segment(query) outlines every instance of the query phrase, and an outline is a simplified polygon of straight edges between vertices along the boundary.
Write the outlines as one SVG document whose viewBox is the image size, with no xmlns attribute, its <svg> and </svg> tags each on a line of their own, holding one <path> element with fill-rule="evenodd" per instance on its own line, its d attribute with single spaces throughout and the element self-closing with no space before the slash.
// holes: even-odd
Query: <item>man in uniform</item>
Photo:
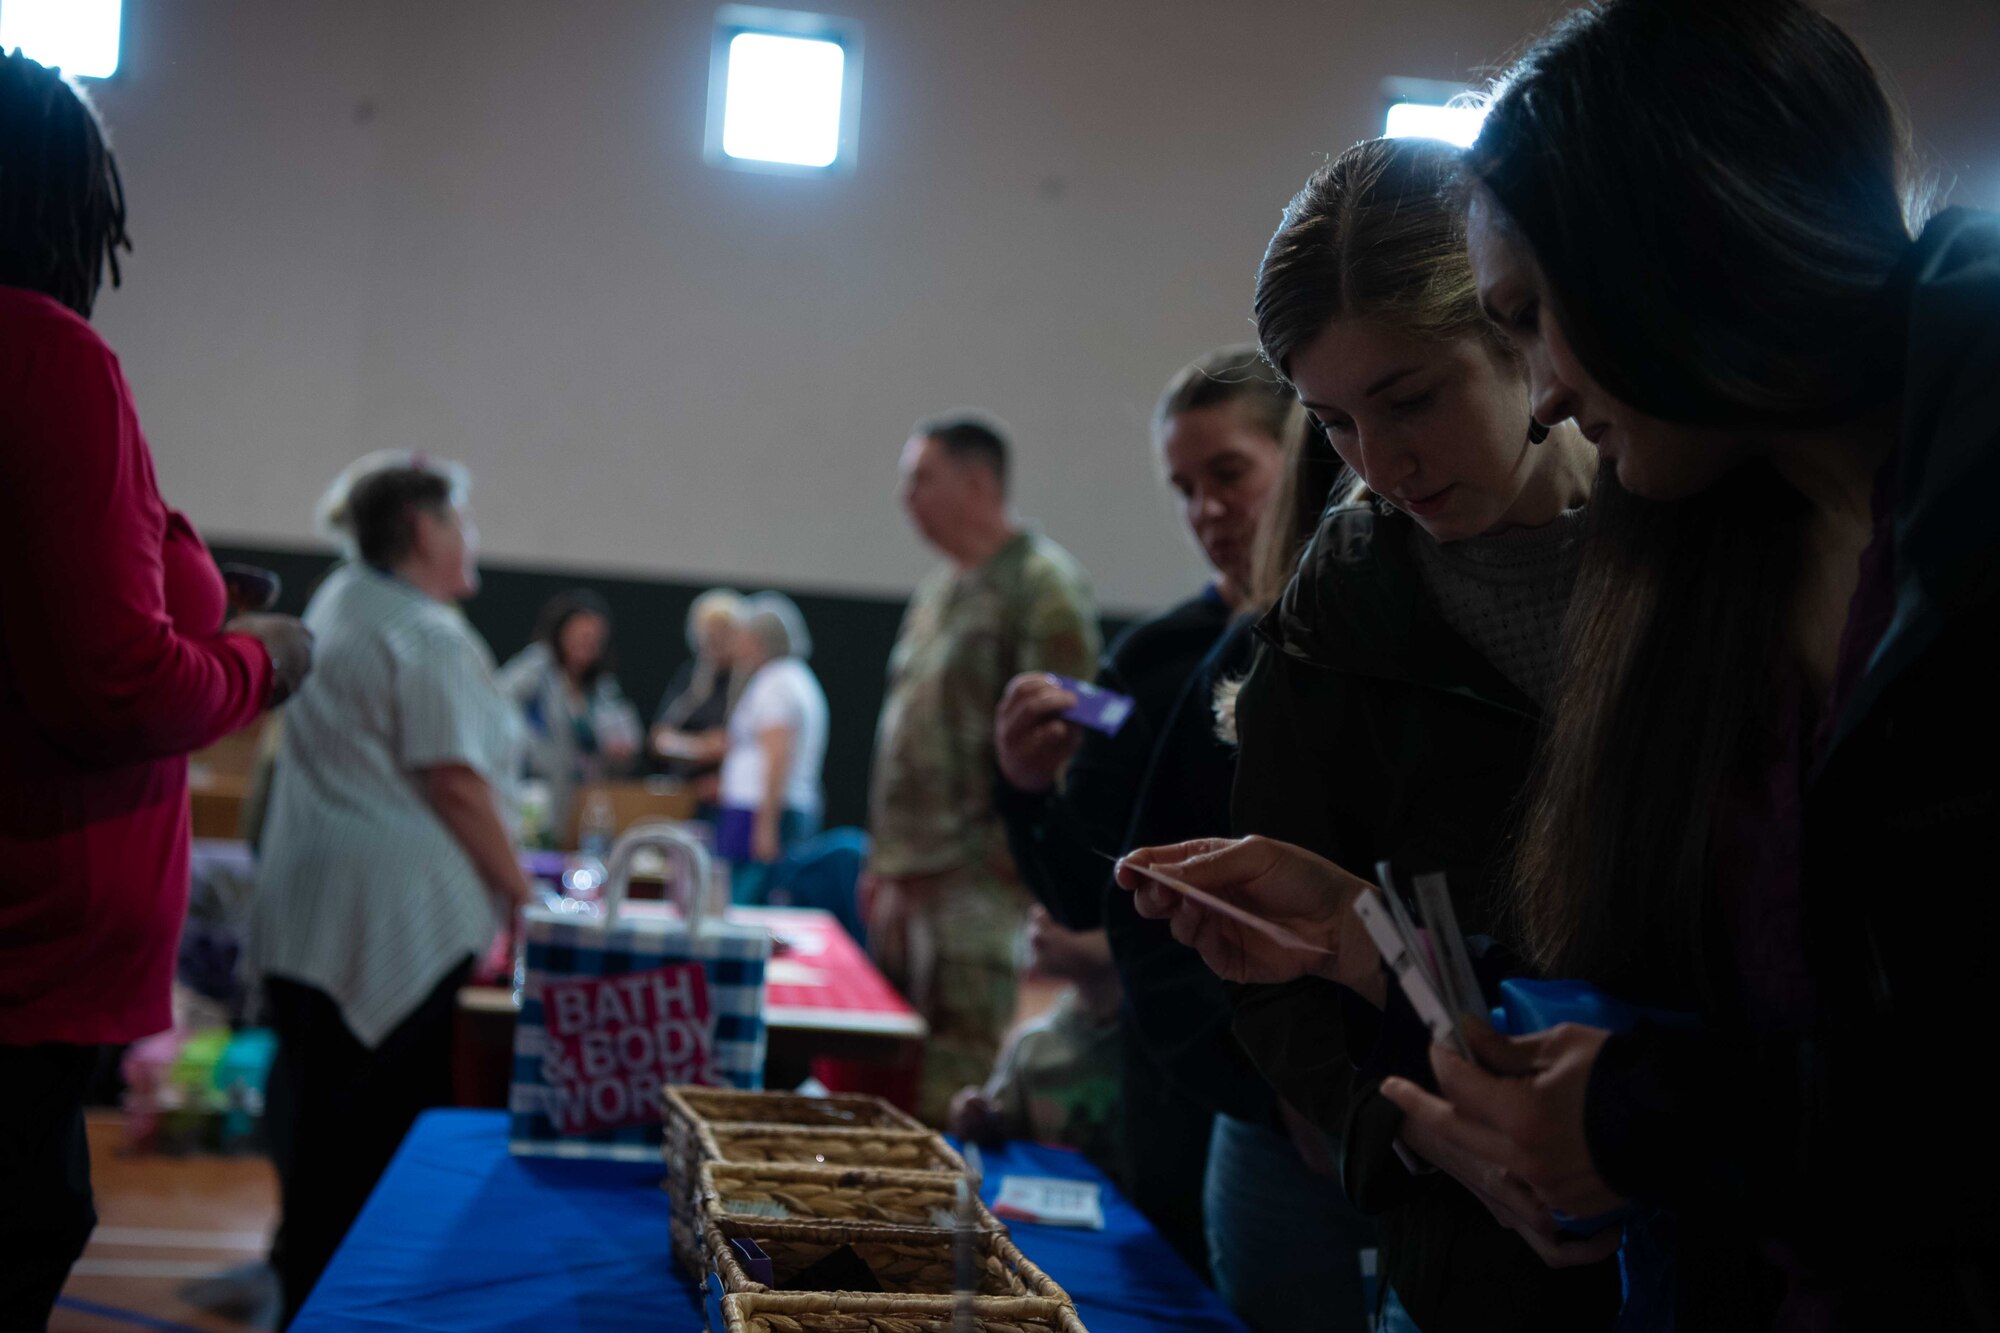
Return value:
<svg viewBox="0 0 2000 1333">
<path fill-rule="evenodd" d="M 920 424 L 906 444 L 901 459 L 902 502 L 921 537 L 947 561 L 918 585 L 889 664 L 888 689 L 877 732 L 871 799 L 872 855 L 863 891 L 872 952 L 929 1023 L 919 1110 L 928 1123 L 944 1124 L 956 1090 L 986 1079 L 1013 1016 L 1016 999 L 1014 945 L 1027 906 L 993 802 L 993 714 L 1008 680 L 1021 671 L 1042 671 L 1089 678 L 1099 650 L 1096 607 L 1085 574 L 1068 552 L 1014 521 L 1008 502 L 1008 445 L 992 423 L 961 415 Z"/>
</svg>

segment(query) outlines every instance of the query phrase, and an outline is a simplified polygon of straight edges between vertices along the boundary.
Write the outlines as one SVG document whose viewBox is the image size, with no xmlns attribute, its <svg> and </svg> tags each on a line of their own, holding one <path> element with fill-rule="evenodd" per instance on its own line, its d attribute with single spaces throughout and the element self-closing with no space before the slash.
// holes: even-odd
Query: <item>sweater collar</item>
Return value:
<svg viewBox="0 0 2000 1333">
<path fill-rule="evenodd" d="M 1329 508 L 1278 604 L 1259 622 L 1258 633 L 1276 649 L 1297 660 L 1323 669 L 1444 691 L 1533 718 L 1541 709 L 1445 623 L 1425 590 L 1408 545 L 1414 521 L 1389 507 L 1362 502 Z"/>
</svg>

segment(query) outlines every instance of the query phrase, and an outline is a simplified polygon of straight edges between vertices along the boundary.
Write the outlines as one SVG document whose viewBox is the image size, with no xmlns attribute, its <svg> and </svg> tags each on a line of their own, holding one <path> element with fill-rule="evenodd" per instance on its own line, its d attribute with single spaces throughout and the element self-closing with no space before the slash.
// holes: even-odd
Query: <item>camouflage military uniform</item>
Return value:
<svg viewBox="0 0 2000 1333">
<path fill-rule="evenodd" d="M 1076 1148 L 1107 1172 L 1118 1168 L 1113 1133 L 1123 1064 L 1117 1015 L 1095 1022 L 1087 1014 L 1074 987 L 1062 992 L 1049 1012 L 1017 1031 L 1008 1043 L 981 1093 L 998 1108 L 1006 1136 Z"/>
<path fill-rule="evenodd" d="M 891 658 L 887 693 L 877 735 L 871 797 L 871 871 L 885 878 L 942 876 L 931 903 L 911 921 L 909 956 L 891 969 L 891 978 L 931 1024 L 919 1107 L 926 1120 L 942 1124 L 953 1092 L 986 1079 L 1013 1015 L 1015 996 L 1014 942 L 1028 901 L 1015 873 L 992 798 L 994 715 L 1006 682 L 1019 671 L 1047 671 L 1088 678 L 1100 648 L 1095 607 L 1086 576 L 1071 556 L 1038 535 L 1023 532 L 976 570 L 941 568 L 923 580 L 910 605 Z"/>
</svg>

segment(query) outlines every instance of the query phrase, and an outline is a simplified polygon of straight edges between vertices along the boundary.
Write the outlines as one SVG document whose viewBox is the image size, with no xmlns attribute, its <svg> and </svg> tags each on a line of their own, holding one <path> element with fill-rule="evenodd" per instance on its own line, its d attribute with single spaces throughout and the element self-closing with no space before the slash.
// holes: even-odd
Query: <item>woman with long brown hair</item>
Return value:
<svg viewBox="0 0 2000 1333">
<path fill-rule="evenodd" d="M 1278 853 L 1337 874 L 1334 864 L 1449 870 L 1463 920 L 1482 932 L 1505 934 L 1490 905 L 1505 876 L 1509 815 L 1524 789 L 1554 673 L 1594 468 L 1589 445 L 1569 426 L 1550 429 L 1531 415 L 1524 364 L 1483 315 L 1466 257 L 1456 151 L 1435 141 L 1381 140 L 1355 145 L 1311 179 L 1289 208 L 1259 271 L 1256 308 L 1261 345 L 1351 471 L 1279 602 L 1258 628 L 1264 646 L 1237 702 L 1241 746 L 1232 825 L 1245 841 L 1197 840 L 1134 854 L 1204 888 L 1228 888 Z M 1140 913 L 1165 918 L 1227 980 L 1236 981 L 1235 1032 L 1279 1093 L 1335 1140 L 1348 1194 L 1381 1222 L 1383 1271 L 1399 1305 L 1425 1330 L 1608 1328 L 1619 1285 L 1604 1243 L 1558 1244 L 1473 1181 L 1429 1171 L 1419 1159 L 1450 1168 L 1444 1145 L 1413 1127 L 1377 1091 L 1385 1075 L 1421 1068 L 1427 1042 L 1382 1021 L 1379 976 L 1314 975 L 1296 954 L 1264 964 L 1218 919 L 1177 911 L 1163 891 L 1136 895 Z M 1304 932 L 1339 922 L 1342 903 L 1309 887 L 1295 926 Z M 1575 1268 L 1551 1273 L 1543 1257 Z"/>
</svg>

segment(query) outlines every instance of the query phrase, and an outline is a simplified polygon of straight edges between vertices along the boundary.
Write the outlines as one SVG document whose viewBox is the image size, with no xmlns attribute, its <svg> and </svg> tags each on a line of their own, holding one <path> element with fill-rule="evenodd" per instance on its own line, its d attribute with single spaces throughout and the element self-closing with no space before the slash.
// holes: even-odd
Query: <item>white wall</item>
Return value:
<svg viewBox="0 0 2000 1333">
<path fill-rule="evenodd" d="M 1199 575 L 1148 463 L 1145 423 L 1153 394 L 1176 366 L 1213 343 L 1246 337 L 1250 277 L 1282 204 L 1323 154 L 1379 129 L 1383 75 L 1456 78 L 1502 58 L 1551 10 L 1528 0 L 1240 0 L 1201 6 L 1145 0 L 856 0 L 828 6 L 866 29 L 858 171 L 806 180 L 718 170 L 701 162 L 712 5 L 634 0 L 128 0 L 123 68 L 96 92 L 121 152 L 138 250 L 98 317 L 132 378 L 167 493 L 216 538 L 306 542 L 311 502 L 325 479 L 362 450 L 403 444 L 470 461 L 488 551 L 538 563 L 898 593 L 930 563 L 892 504 L 894 456 L 913 418 L 950 405 L 985 404 L 1016 427 L 1021 508 L 1085 561 L 1110 607 L 1139 609 L 1181 594 Z M 1852 0 L 1836 7 L 1898 76 L 1927 138 L 1976 199 L 2000 205 L 2000 12 L 1983 0 Z"/>
</svg>

